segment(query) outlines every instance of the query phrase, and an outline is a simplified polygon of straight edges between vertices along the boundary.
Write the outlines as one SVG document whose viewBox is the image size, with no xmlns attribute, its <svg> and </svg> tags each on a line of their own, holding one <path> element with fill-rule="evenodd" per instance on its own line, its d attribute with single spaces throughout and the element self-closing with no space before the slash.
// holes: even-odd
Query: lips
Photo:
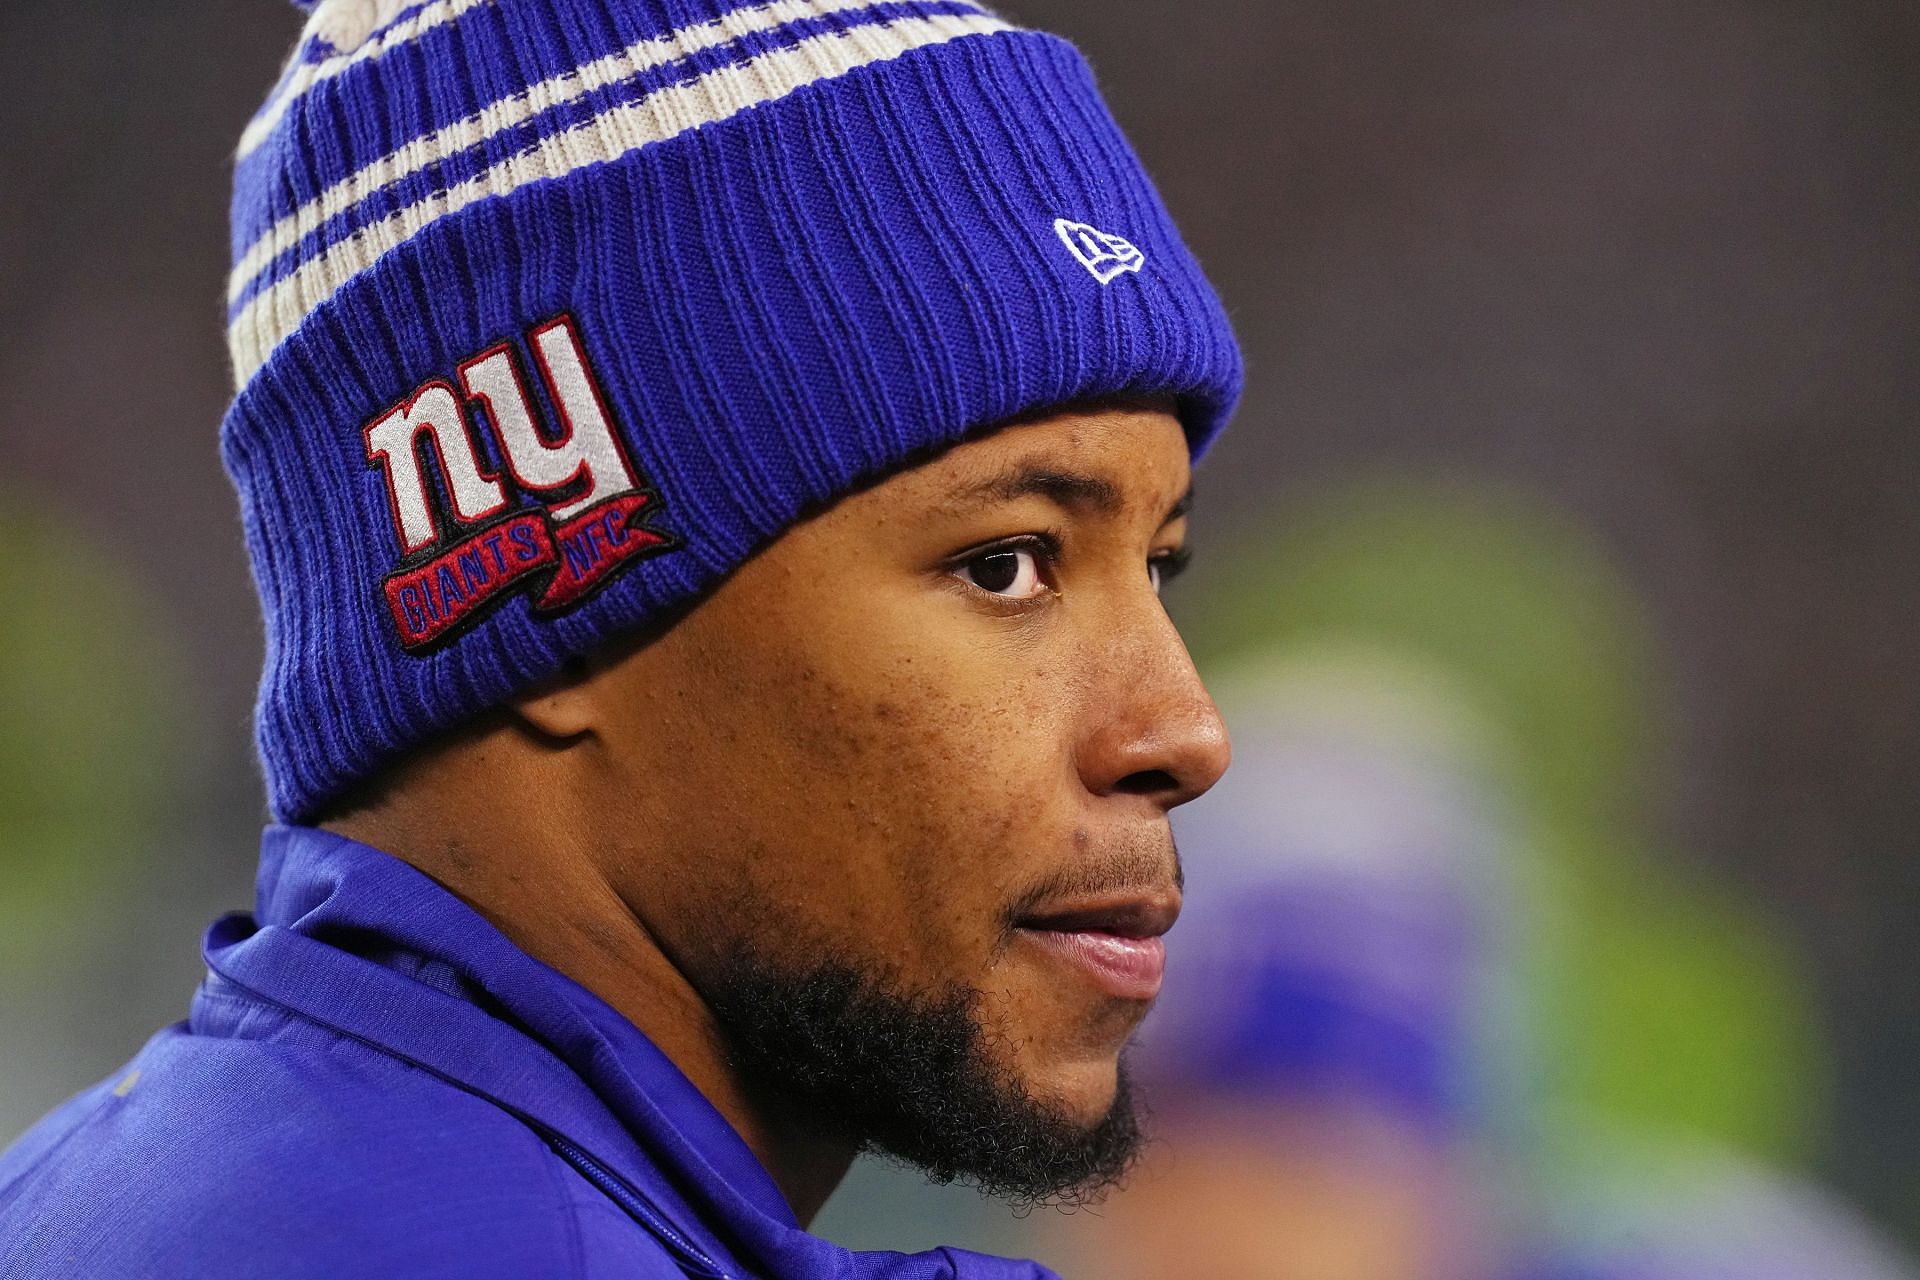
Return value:
<svg viewBox="0 0 1920 1280">
<path fill-rule="evenodd" d="M 1074 903 L 1030 912 L 1016 922 L 1018 935 L 1083 976 L 1104 993 L 1118 999 L 1150 1001 L 1158 994 L 1164 976 L 1165 950 L 1162 937 L 1172 926 L 1181 910 L 1178 890 L 1168 889 L 1097 902 Z"/>
</svg>

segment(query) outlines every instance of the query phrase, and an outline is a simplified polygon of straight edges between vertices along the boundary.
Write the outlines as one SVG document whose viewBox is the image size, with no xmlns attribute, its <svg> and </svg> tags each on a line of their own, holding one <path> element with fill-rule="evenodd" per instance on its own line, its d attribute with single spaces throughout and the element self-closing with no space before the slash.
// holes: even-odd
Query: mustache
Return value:
<svg viewBox="0 0 1920 1280">
<path fill-rule="evenodd" d="M 1031 917 L 1043 905 L 1089 898 L 1118 897 L 1131 892 L 1145 893 L 1161 891 L 1170 878 L 1176 890 L 1184 891 L 1185 879 L 1183 862 L 1171 830 L 1158 832 L 1075 858 L 1071 863 L 1027 888 L 1008 904 L 1002 915 L 1002 934 L 1010 941 L 1021 920 Z"/>
</svg>

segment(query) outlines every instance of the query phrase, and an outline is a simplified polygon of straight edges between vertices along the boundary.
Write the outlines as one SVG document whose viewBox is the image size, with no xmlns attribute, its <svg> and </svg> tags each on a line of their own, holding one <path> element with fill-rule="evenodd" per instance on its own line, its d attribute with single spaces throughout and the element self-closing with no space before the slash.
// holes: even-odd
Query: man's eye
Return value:
<svg viewBox="0 0 1920 1280">
<path fill-rule="evenodd" d="M 1148 561 L 1149 580 L 1155 593 L 1159 593 L 1166 582 L 1184 571 L 1190 564 L 1191 552 L 1185 547 L 1152 556 Z"/>
<path fill-rule="evenodd" d="M 981 553 L 964 560 L 955 571 L 973 585 L 992 594 L 1012 599 L 1034 598 L 1048 589 L 1040 573 L 1038 552 L 1030 547 L 1003 547 Z"/>
</svg>

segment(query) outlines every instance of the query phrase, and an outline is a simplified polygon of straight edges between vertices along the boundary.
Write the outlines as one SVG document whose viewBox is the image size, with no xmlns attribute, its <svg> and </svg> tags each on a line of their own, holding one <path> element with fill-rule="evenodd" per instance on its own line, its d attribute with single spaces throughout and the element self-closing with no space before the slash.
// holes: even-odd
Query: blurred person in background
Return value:
<svg viewBox="0 0 1920 1280">
<path fill-rule="evenodd" d="M 1181 881 L 1166 814 L 1209 788 L 1227 765 L 1226 733 L 1157 595 L 1183 562 L 1192 470 L 1239 397 L 1240 354 L 1224 312 L 1070 44 L 954 0 L 790 0 L 744 7 L 645 0 L 321 0 L 237 154 L 228 337 L 239 388 L 221 430 L 267 625 L 256 733 L 274 821 L 262 838 L 255 908 L 214 922 L 188 1018 L 158 1032 L 124 1068 L 60 1106 L 0 1156 L 0 1276 L 753 1276 L 808 1280 L 1038 1280 L 1042 1266 L 953 1250 L 860 1254 L 806 1230 L 858 1151 L 874 1148 L 1017 1201 L 1093 1197 L 1125 1175 L 1141 1140 L 1121 1050 L 1156 993 Z"/>
<path fill-rule="evenodd" d="M 1213 674 L 1213 688 L 1235 729 L 1235 771 L 1179 823 L 1183 851 L 1194 874 L 1183 919 L 1184 945 L 1136 1058 L 1159 1140 L 1130 1188 L 1100 1212 L 1059 1218 L 1057 1227 L 1078 1245 L 1079 1273 L 1124 1280 L 1185 1276 L 1185 1259 L 1205 1255 L 1216 1280 L 1482 1280 L 1493 1275 L 1497 1206 L 1481 1117 L 1491 1098 L 1517 1105 L 1509 1089 L 1491 1087 L 1483 1022 L 1498 1011 L 1511 891 L 1501 866 L 1511 836 L 1482 723 L 1442 678 L 1402 656 L 1356 646 L 1314 654 L 1299 650 Z"/>
<path fill-rule="evenodd" d="M 1220 1280 L 1730 1280 L 1793 1275 L 1891 1280 L 1916 1274 L 1893 1247 L 1792 1167 L 1819 1139 L 1820 1050 L 1794 957 L 1763 923 L 1655 853 L 1647 832 L 1655 664 L 1632 597 L 1578 529 L 1561 516 L 1493 486 L 1430 482 L 1345 487 L 1300 510 L 1268 544 L 1234 556 L 1238 582 L 1198 607 L 1189 628 L 1235 736 L 1235 770 L 1178 822 L 1190 869 L 1185 946 L 1138 1056 L 1161 1141 L 1132 1186 L 1099 1211 L 1046 1220 L 1068 1257 L 1113 1280 L 1160 1280 L 1187 1274 L 1182 1260 L 1207 1247 Z"/>
</svg>

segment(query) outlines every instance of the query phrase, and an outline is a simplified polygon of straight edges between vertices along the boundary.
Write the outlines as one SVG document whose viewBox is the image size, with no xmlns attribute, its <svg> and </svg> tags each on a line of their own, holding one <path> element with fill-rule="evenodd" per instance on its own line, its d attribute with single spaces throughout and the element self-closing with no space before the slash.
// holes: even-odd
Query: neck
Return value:
<svg viewBox="0 0 1920 1280">
<path fill-rule="evenodd" d="M 852 1142 L 822 1137 L 780 1104 L 750 1096 L 735 1073 L 712 1011 L 631 909 L 585 856 L 571 856 L 541 841 L 477 840 L 449 832 L 442 821 L 409 821 L 386 806 L 359 810 L 322 824 L 330 830 L 403 858 L 462 898 L 523 951 L 582 985 L 628 1019 L 666 1055 L 732 1125 L 776 1183 L 801 1226 L 808 1226 L 844 1177 L 857 1151 Z M 526 885 L 538 882 L 540 893 L 528 893 Z"/>
</svg>

